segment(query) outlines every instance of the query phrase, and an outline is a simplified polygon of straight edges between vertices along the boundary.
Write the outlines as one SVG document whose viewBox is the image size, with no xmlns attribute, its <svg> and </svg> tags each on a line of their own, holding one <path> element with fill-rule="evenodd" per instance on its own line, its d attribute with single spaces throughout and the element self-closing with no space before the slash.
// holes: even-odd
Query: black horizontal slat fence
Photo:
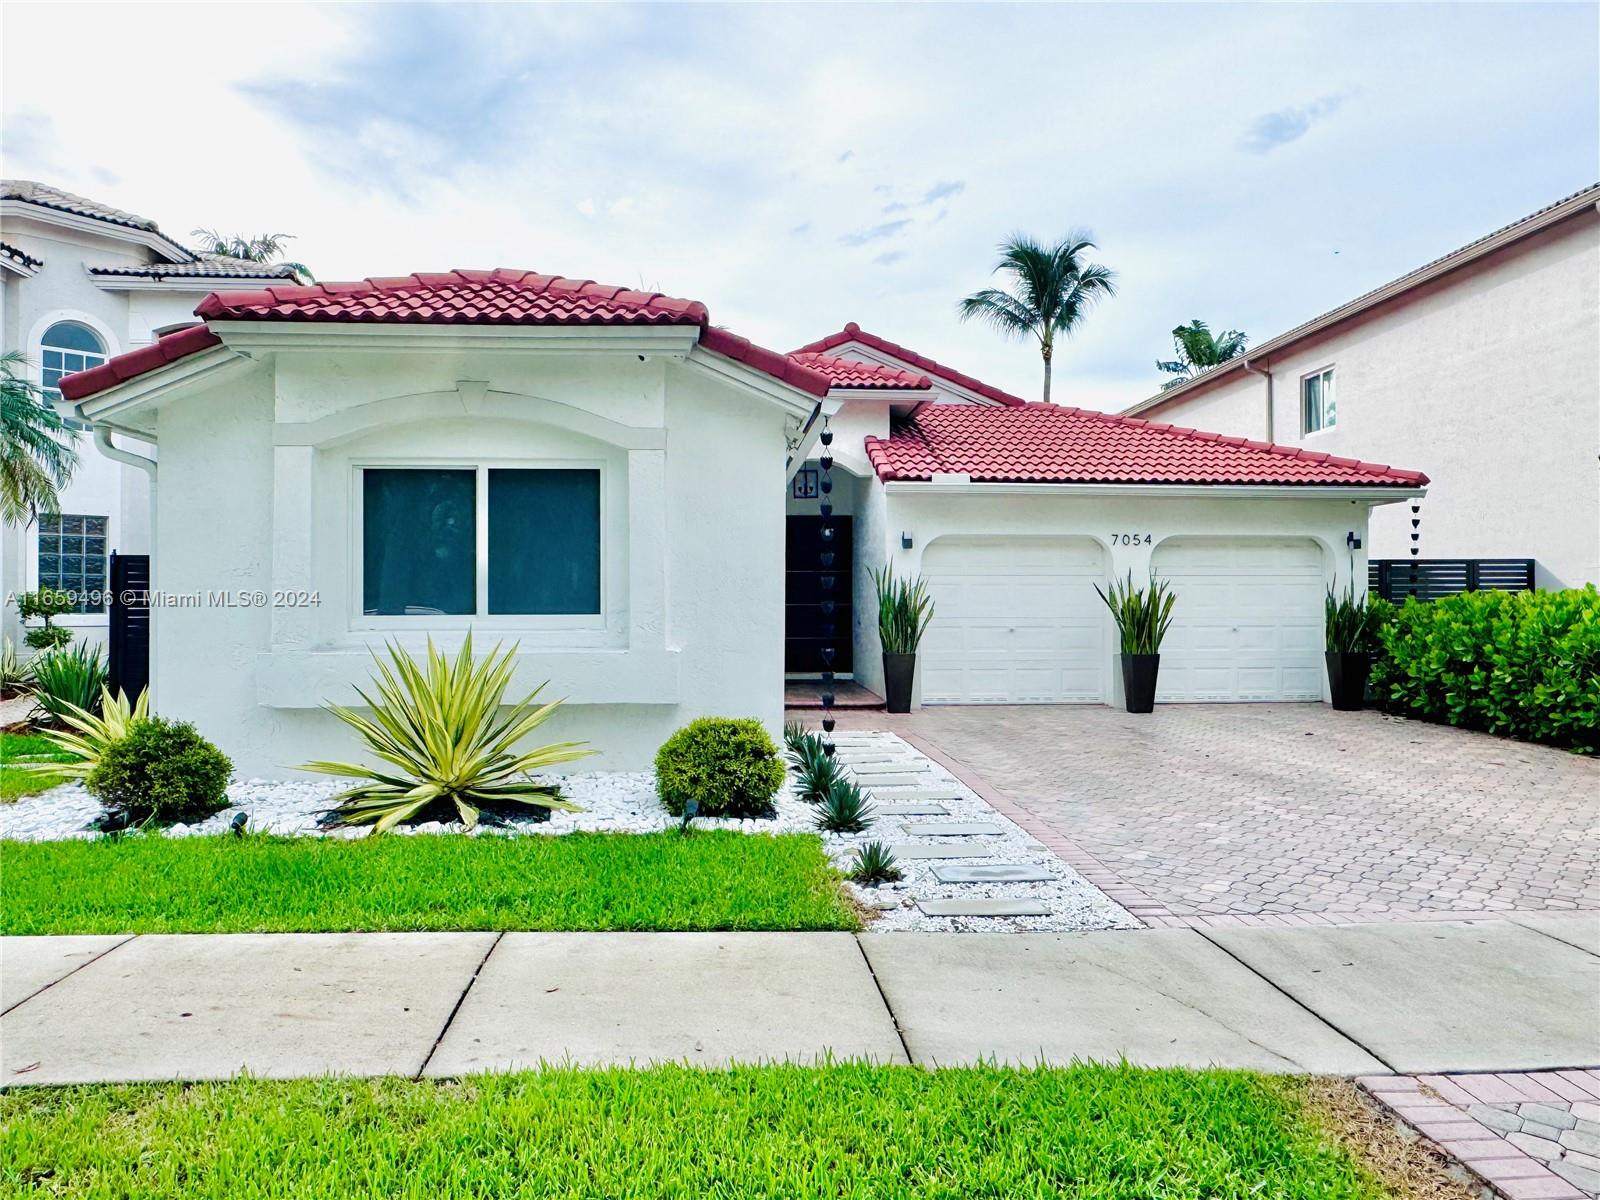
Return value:
<svg viewBox="0 0 1600 1200">
<path fill-rule="evenodd" d="M 1429 601 L 1466 591 L 1487 590 L 1516 591 L 1532 590 L 1534 585 L 1534 560 L 1530 559 L 1371 559 L 1369 563 L 1369 591 L 1397 604 L 1414 595 L 1420 600 Z"/>
</svg>

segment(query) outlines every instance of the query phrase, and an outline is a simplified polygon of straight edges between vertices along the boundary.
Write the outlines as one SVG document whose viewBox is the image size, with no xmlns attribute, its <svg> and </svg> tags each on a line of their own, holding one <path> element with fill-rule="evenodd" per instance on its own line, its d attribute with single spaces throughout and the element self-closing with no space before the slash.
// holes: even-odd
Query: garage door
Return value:
<svg viewBox="0 0 1600 1200">
<path fill-rule="evenodd" d="M 996 703 L 1103 702 L 1106 688 L 1107 616 L 1091 585 L 1103 580 L 1102 549 L 1088 538 L 937 538 L 924 553 L 922 571 L 935 602 L 935 615 L 922 646 L 920 672 L 923 703 Z"/>
<path fill-rule="evenodd" d="M 1325 589 L 1320 549 L 1305 539 L 1182 538 L 1160 543 L 1153 556 L 1153 573 L 1172 584 L 1176 597 L 1172 628 L 1163 644 L 1157 701 L 1320 701 L 1324 674 L 1323 606 Z"/>
</svg>

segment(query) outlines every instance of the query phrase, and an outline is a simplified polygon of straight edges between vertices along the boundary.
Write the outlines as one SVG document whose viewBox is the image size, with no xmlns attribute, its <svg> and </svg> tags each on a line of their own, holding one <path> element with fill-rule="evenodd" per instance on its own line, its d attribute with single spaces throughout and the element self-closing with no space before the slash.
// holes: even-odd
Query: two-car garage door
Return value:
<svg viewBox="0 0 1600 1200">
<path fill-rule="evenodd" d="M 926 550 L 921 569 L 936 603 L 935 616 L 922 647 L 920 672 L 923 703 L 1101 703 L 1110 701 L 1117 644 L 1112 624 L 1092 585 L 1105 586 L 1105 551 L 1090 538 L 982 537 L 937 538 Z M 1170 583 L 1177 597 L 1172 630 L 1163 646 L 1158 699 L 1166 701 L 1320 700 L 1322 692 L 1322 623 L 1323 577 L 1320 550 L 1308 539 L 1172 538 L 1156 546 L 1153 572 Z"/>
</svg>

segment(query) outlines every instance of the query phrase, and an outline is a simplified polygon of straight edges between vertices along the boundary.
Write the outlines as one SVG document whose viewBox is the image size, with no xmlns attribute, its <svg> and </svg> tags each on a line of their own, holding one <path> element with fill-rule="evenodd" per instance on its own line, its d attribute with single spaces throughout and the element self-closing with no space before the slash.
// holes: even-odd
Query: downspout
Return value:
<svg viewBox="0 0 1600 1200">
<path fill-rule="evenodd" d="M 1246 371 L 1260 375 L 1266 381 L 1265 441 L 1271 443 L 1275 441 L 1274 430 L 1274 402 L 1273 379 L 1270 369 L 1262 370 L 1252 365 L 1247 356 L 1243 362 L 1243 366 Z"/>
</svg>

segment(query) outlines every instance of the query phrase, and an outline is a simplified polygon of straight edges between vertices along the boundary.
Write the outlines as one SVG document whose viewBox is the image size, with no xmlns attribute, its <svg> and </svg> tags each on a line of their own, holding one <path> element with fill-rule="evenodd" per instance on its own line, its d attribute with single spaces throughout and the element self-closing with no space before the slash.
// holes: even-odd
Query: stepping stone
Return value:
<svg viewBox="0 0 1600 1200">
<path fill-rule="evenodd" d="M 919 908 L 924 914 L 932 916 L 985 916 L 994 917 L 1017 916 L 1051 916 L 1051 909 L 1046 905 L 1037 901 L 1009 899 L 975 898 L 969 899 L 935 900 L 923 899 L 917 902 Z"/>
<path fill-rule="evenodd" d="M 1005 864 L 997 863 L 974 866 L 940 866 L 933 869 L 934 876 L 941 883 L 1038 882 L 1055 880 L 1056 876 L 1046 869 L 1032 864 Z"/>
<path fill-rule="evenodd" d="M 911 802 L 882 803 L 875 805 L 876 814 L 882 816 L 924 816 L 949 815 L 949 810 L 942 804 L 934 802 L 911 801 Z"/>
<path fill-rule="evenodd" d="M 874 789 L 884 787 L 898 787 L 912 790 L 920 781 L 918 776 L 910 774 L 897 774 L 864 776 L 857 773 L 862 783 Z"/>
<path fill-rule="evenodd" d="M 904 861 L 936 859 L 965 859 L 988 858 L 995 856 L 992 849 L 974 845 L 956 843 L 934 844 L 906 843 L 890 846 L 891 853 L 897 858 Z"/>
<path fill-rule="evenodd" d="M 1001 835 L 1004 831 L 1000 825 L 990 822 L 913 822 L 904 824 L 902 828 L 906 836 L 919 837 L 940 837 Z"/>
<path fill-rule="evenodd" d="M 887 764 L 899 761 L 886 754 L 881 755 L 859 754 L 847 752 L 842 749 L 835 756 L 841 761 L 853 768 L 864 765 Z"/>
<path fill-rule="evenodd" d="M 886 760 L 871 762 L 848 761 L 847 764 L 854 773 L 863 776 L 893 775 L 911 773 L 924 773 L 929 769 L 924 765 L 912 760 Z"/>
<path fill-rule="evenodd" d="M 952 787 L 884 787 L 879 780 L 866 781 L 865 786 L 874 799 L 885 802 L 902 801 L 925 802 L 955 801 L 965 799 L 964 793 Z"/>
</svg>

